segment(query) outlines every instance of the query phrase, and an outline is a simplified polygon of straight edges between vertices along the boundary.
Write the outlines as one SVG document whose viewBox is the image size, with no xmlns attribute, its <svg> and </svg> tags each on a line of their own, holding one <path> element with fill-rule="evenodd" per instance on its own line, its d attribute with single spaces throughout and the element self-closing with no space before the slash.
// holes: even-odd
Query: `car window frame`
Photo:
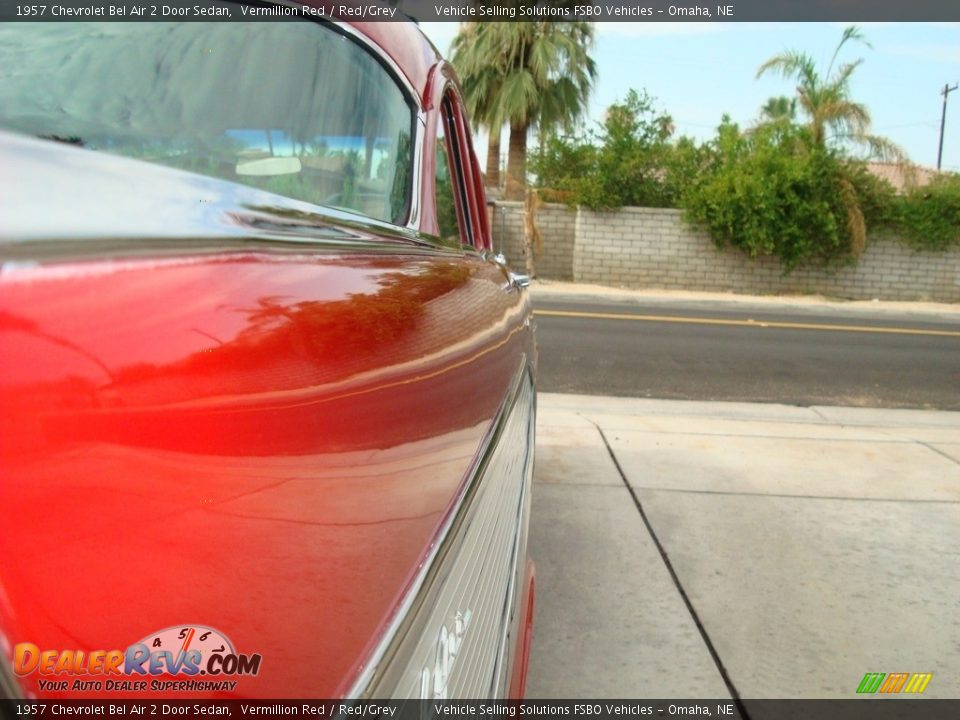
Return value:
<svg viewBox="0 0 960 720">
<path fill-rule="evenodd" d="M 439 144 L 441 140 L 439 129 L 443 128 L 443 142 L 450 178 L 454 191 L 454 198 L 460 235 L 459 245 L 469 247 L 475 247 L 473 220 L 475 212 L 471 206 L 469 190 L 466 181 L 461 127 L 455 93 L 453 87 L 447 86 L 442 93 L 438 108 L 439 114 L 435 136 L 435 142 Z M 437 173 L 435 166 L 433 175 L 434 209 L 439 230 L 439 217 L 436 200 L 438 196 L 436 182 Z"/>
<path fill-rule="evenodd" d="M 421 212 L 422 158 L 425 136 L 425 114 L 420 94 L 390 55 L 374 41 L 352 25 L 345 22 L 320 18 L 306 18 L 305 20 L 337 31 L 358 45 L 380 64 L 401 91 L 411 111 L 411 152 L 409 172 L 409 183 L 405 217 L 397 220 L 380 220 L 351 209 L 344 210 L 366 220 L 415 231 L 419 229 Z M 330 206 L 317 205 L 323 209 Z"/>
</svg>

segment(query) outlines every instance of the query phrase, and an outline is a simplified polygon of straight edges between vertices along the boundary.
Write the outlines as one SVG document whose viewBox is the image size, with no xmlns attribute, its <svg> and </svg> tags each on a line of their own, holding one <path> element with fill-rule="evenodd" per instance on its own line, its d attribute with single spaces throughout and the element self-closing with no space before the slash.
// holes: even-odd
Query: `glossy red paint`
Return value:
<svg viewBox="0 0 960 720">
<path fill-rule="evenodd" d="M 520 614 L 520 630 L 517 635 L 513 656 L 514 662 L 509 697 L 516 700 L 523 700 L 525 696 L 530 656 L 532 645 L 534 626 L 534 614 L 536 595 L 536 577 L 534 561 L 528 560 L 526 574 L 525 589 L 519 602 Z"/>
<path fill-rule="evenodd" d="M 200 259 L 61 265 L 12 274 L 0 285 L 1 376 L 0 493 L 0 620 L 8 643 L 31 642 L 44 649 L 121 649 L 161 627 L 189 623 L 206 623 L 224 632 L 241 652 L 259 652 L 265 659 L 260 676 L 241 681 L 238 696 L 335 696 L 344 691 L 393 611 L 474 458 L 529 339 L 520 330 L 523 305 L 502 289 L 502 275 L 485 263 L 398 256 L 278 257 L 257 254 Z M 27 678 L 27 691 L 39 693 L 36 674 Z"/>
<path fill-rule="evenodd" d="M 335 697 L 347 691 L 378 643 L 483 447 L 510 382 L 522 364 L 536 361 L 528 300 L 508 283 L 504 269 L 468 250 L 441 249 L 370 226 L 359 230 L 335 214 L 316 218 L 303 203 L 263 203 L 259 192 L 71 148 L 0 142 L 1 172 L 17 173 L 17 191 L 0 202 L 0 240 L 19 240 L 24 218 L 37 218 L 42 263 L 24 263 L 24 245 L 15 241 L 0 274 L 0 639 L 7 660 L 15 643 L 32 642 L 42 649 L 119 650 L 164 627 L 189 624 L 212 625 L 230 638 L 238 651 L 263 655 L 259 676 L 242 678 L 231 697 Z M 455 77 L 415 27 L 389 23 L 354 26 L 388 53 L 426 100 L 426 144 L 421 167 L 421 232 L 436 233 L 432 183 L 438 99 L 455 88 Z M 462 145 L 476 245 L 490 247 L 479 175 L 467 132 Z M 204 196 L 204 216 L 177 210 L 187 188 Z M 36 674 L 19 679 L 28 696 L 77 696 L 41 690 Z M 522 688 L 530 633 L 524 633 L 513 688 Z M 76 230 L 109 243 L 70 246 Z M 43 200 L 52 187 L 59 193 L 55 209 Z M 109 214 L 92 211 L 97 200 L 111 204 Z"/>
</svg>

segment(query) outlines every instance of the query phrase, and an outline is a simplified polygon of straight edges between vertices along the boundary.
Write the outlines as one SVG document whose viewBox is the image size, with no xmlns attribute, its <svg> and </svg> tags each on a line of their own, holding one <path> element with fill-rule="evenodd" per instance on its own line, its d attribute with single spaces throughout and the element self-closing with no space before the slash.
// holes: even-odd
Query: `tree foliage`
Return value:
<svg viewBox="0 0 960 720">
<path fill-rule="evenodd" d="M 886 138 L 870 133 L 871 118 L 866 106 L 851 99 L 850 81 L 853 74 L 863 62 L 862 58 L 849 62 L 837 63 L 845 46 L 851 42 L 859 42 L 871 48 L 858 27 L 850 26 L 844 30 L 826 69 L 822 72 L 809 54 L 794 50 L 788 50 L 769 59 L 758 69 L 757 77 L 772 72 L 797 81 L 796 103 L 806 117 L 807 143 L 813 151 L 825 151 L 828 147 L 844 153 L 848 148 L 864 148 L 870 157 L 894 161 L 905 167 L 909 164 L 906 155 L 896 144 Z M 845 210 L 851 252 L 857 256 L 865 249 L 867 238 L 867 226 L 857 190 L 854 177 L 844 174 L 845 167 L 841 164 L 837 181 L 838 196 Z"/>
<path fill-rule="evenodd" d="M 745 131 L 725 118 L 713 139 L 702 144 L 673 136 L 673 122 L 646 93 L 631 91 L 623 101 L 612 105 L 598 128 L 572 135 L 551 135 L 543 141 L 532 163 L 543 198 L 603 210 L 628 205 L 683 208 L 690 220 L 705 228 L 719 246 L 734 246 L 752 257 L 778 256 L 786 272 L 802 266 L 853 261 L 865 248 L 868 232 L 887 230 L 916 249 L 940 250 L 960 244 L 960 175 L 945 173 L 924 187 L 910 187 L 900 196 L 889 183 L 870 172 L 867 163 L 852 151 L 864 149 L 867 157 L 896 160 L 908 180 L 915 179 L 903 153 L 894 143 L 870 133 L 870 112 L 850 96 L 850 79 L 862 60 L 840 63 L 842 50 L 853 41 L 865 42 L 857 28 L 847 28 L 823 71 L 807 54 L 789 50 L 766 61 L 757 74 L 776 72 L 797 81 L 796 97 L 772 97 L 760 110 L 760 122 Z"/>
<path fill-rule="evenodd" d="M 865 171 L 861 173 L 862 163 L 846 159 L 838 152 L 811 142 L 809 128 L 780 124 L 771 124 L 746 133 L 725 119 L 710 147 L 710 164 L 682 194 L 688 219 L 705 227 L 718 246 L 732 245 L 752 256 L 778 256 L 787 271 L 804 264 L 825 264 L 848 259 L 855 254 L 856 237 L 863 235 L 866 223 L 879 220 L 885 206 L 883 197 L 890 185 L 877 183 Z M 850 205 L 858 207 L 859 214 L 851 218 Z"/>
<path fill-rule="evenodd" d="M 465 101 L 476 122 L 499 137 L 499 131 L 506 123 L 510 128 L 507 196 L 520 197 L 526 185 L 527 135 L 532 127 L 544 132 L 559 128 L 570 129 L 584 113 L 596 72 L 596 65 L 590 54 L 594 37 L 593 24 L 585 22 L 485 22 L 464 24 L 454 42 L 452 58 L 464 88 Z"/>
<path fill-rule="evenodd" d="M 797 108 L 797 99 L 784 96 L 777 97 L 772 97 L 761 107 L 761 120 L 763 123 L 780 122 L 787 122 L 791 123 L 795 121 Z"/>
<path fill-rule="evenodd" d="M 770 72 L 796 81 L 796 101 L 806 118 L 810 142 L 818 146 L 831 146 L 837 148 L 857 147 L 866 149 L 870 155 L 886 160 L 902 161 L 906 159 L 905 153 L 890 140 L 870 133 L 871 117 L 866 106 L 853 100 L 850 94 L 850 80 L 856 70 L 863 62 L 862 58 L 849 62 L 838 63 L 844 47 L 851 42 L 859 42 L 871 48 L 859 28 L 851 25 L 845 29 L 826 69 L 821 71 L 812 57 L 802 51 L 788 50 L 769 59 L 756 71 L 758 78 Z"/>
<path fill-rule="evenodd" d="M 899 237 L 913 248 L 920 250 L 944 250 L 960 245 L 960 175 L 953 173 L 943 173 L 926 186 L 910 188 L 905 194 L 894 199 L 887 219 L 890 226 Z"/>
<path fill-rule="evenodd" d="M 500 186 L 499 170 L 502 122 L 498 117 L 498 99 L 506 69 L 486 58 L 481 58 L 477 50 L 478 40 L 483 44 L 483 35 L 490 31 L 487 23 L 477 22 L 461 23 L 460 28 L 451 45 L 451 61 L 459 73 L 465 106 L 475 129 L 483 128 L 487 130 L 488 138 L 486 169 L 486 182 L 495 188 Z"/>
<path fill-rule="evenodd" d="M 672 207 L 678 202 L 682 188 L 701 168 L 703 153 L 694 142 L 686 138 L 672 143 L 673 123 L 670 116 L 658 109 L 653 98 L 644 92 L 631 90 L 623 101 L 612 105 L 599 128 L 571 136 L 552 136 L 547 138 L 533 159 L 532 166 L 542 193 L 547 199 L 560 200 L 571 205 L 582 204 L 595 209 L 609 209 L 630 205 L 654 207 Z"/>
</svg>

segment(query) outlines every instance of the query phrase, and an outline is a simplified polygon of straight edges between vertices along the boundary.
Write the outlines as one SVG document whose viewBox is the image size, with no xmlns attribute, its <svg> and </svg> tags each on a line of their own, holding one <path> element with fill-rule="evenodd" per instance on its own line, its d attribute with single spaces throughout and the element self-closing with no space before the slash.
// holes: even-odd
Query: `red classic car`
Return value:
<svg viewBox="0 0 960 720">
<path fill-rule="evenodd" d="M 533 572 L 525 550 L 534 436 L 536 350 L 525 283 L 493 256 L 481 180 L 455 74 L 413 23 L 368 24 L 295 17 L 286 21 L 189 23 L 11 23 L 0 28 L 0 668 L 0 693 L 16 697 L 521 697 L 532 628 Z"/>
</svg>

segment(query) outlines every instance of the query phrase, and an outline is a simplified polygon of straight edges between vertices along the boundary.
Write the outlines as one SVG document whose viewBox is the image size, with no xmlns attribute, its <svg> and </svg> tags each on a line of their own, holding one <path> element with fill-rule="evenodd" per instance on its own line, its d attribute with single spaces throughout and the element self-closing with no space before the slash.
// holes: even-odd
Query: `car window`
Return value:
<svg viewBox="0 0 960 720">
<path fill-rule="evenodd" d="M 413 107 L 393 77 L 370 52 L 332 27 L 312 22 L 257 23 L 25 23 L 0 26 L 0 127 L 226 179 L 318 204 L 346 208 L 382 220 L 403 223 L 408 214 L 411 189 Z"/>
<path fill-rule="evenodd" d="M 461 164 L 458 160 L 458 145 L 451 98 L 445 97 L 441 105 L 441 115 L 437 124 L 435 190 L 435 201 L 439 233 L 442 241 L 469 244 L 469 234 L 465 228 L 466 223 L 461 224 L 461 218 L 465 220 L 466 207 Z"/>
<path fill-rule="evenodd" d="M 436 142 L 435 204 L 440 237 L 442 241 L 460 240 L 460 231 L 454 195 L 454 188 L 449 159 L 445 123 L 442 117 L 438 122 L 438 136 Z"/>
</svg>

